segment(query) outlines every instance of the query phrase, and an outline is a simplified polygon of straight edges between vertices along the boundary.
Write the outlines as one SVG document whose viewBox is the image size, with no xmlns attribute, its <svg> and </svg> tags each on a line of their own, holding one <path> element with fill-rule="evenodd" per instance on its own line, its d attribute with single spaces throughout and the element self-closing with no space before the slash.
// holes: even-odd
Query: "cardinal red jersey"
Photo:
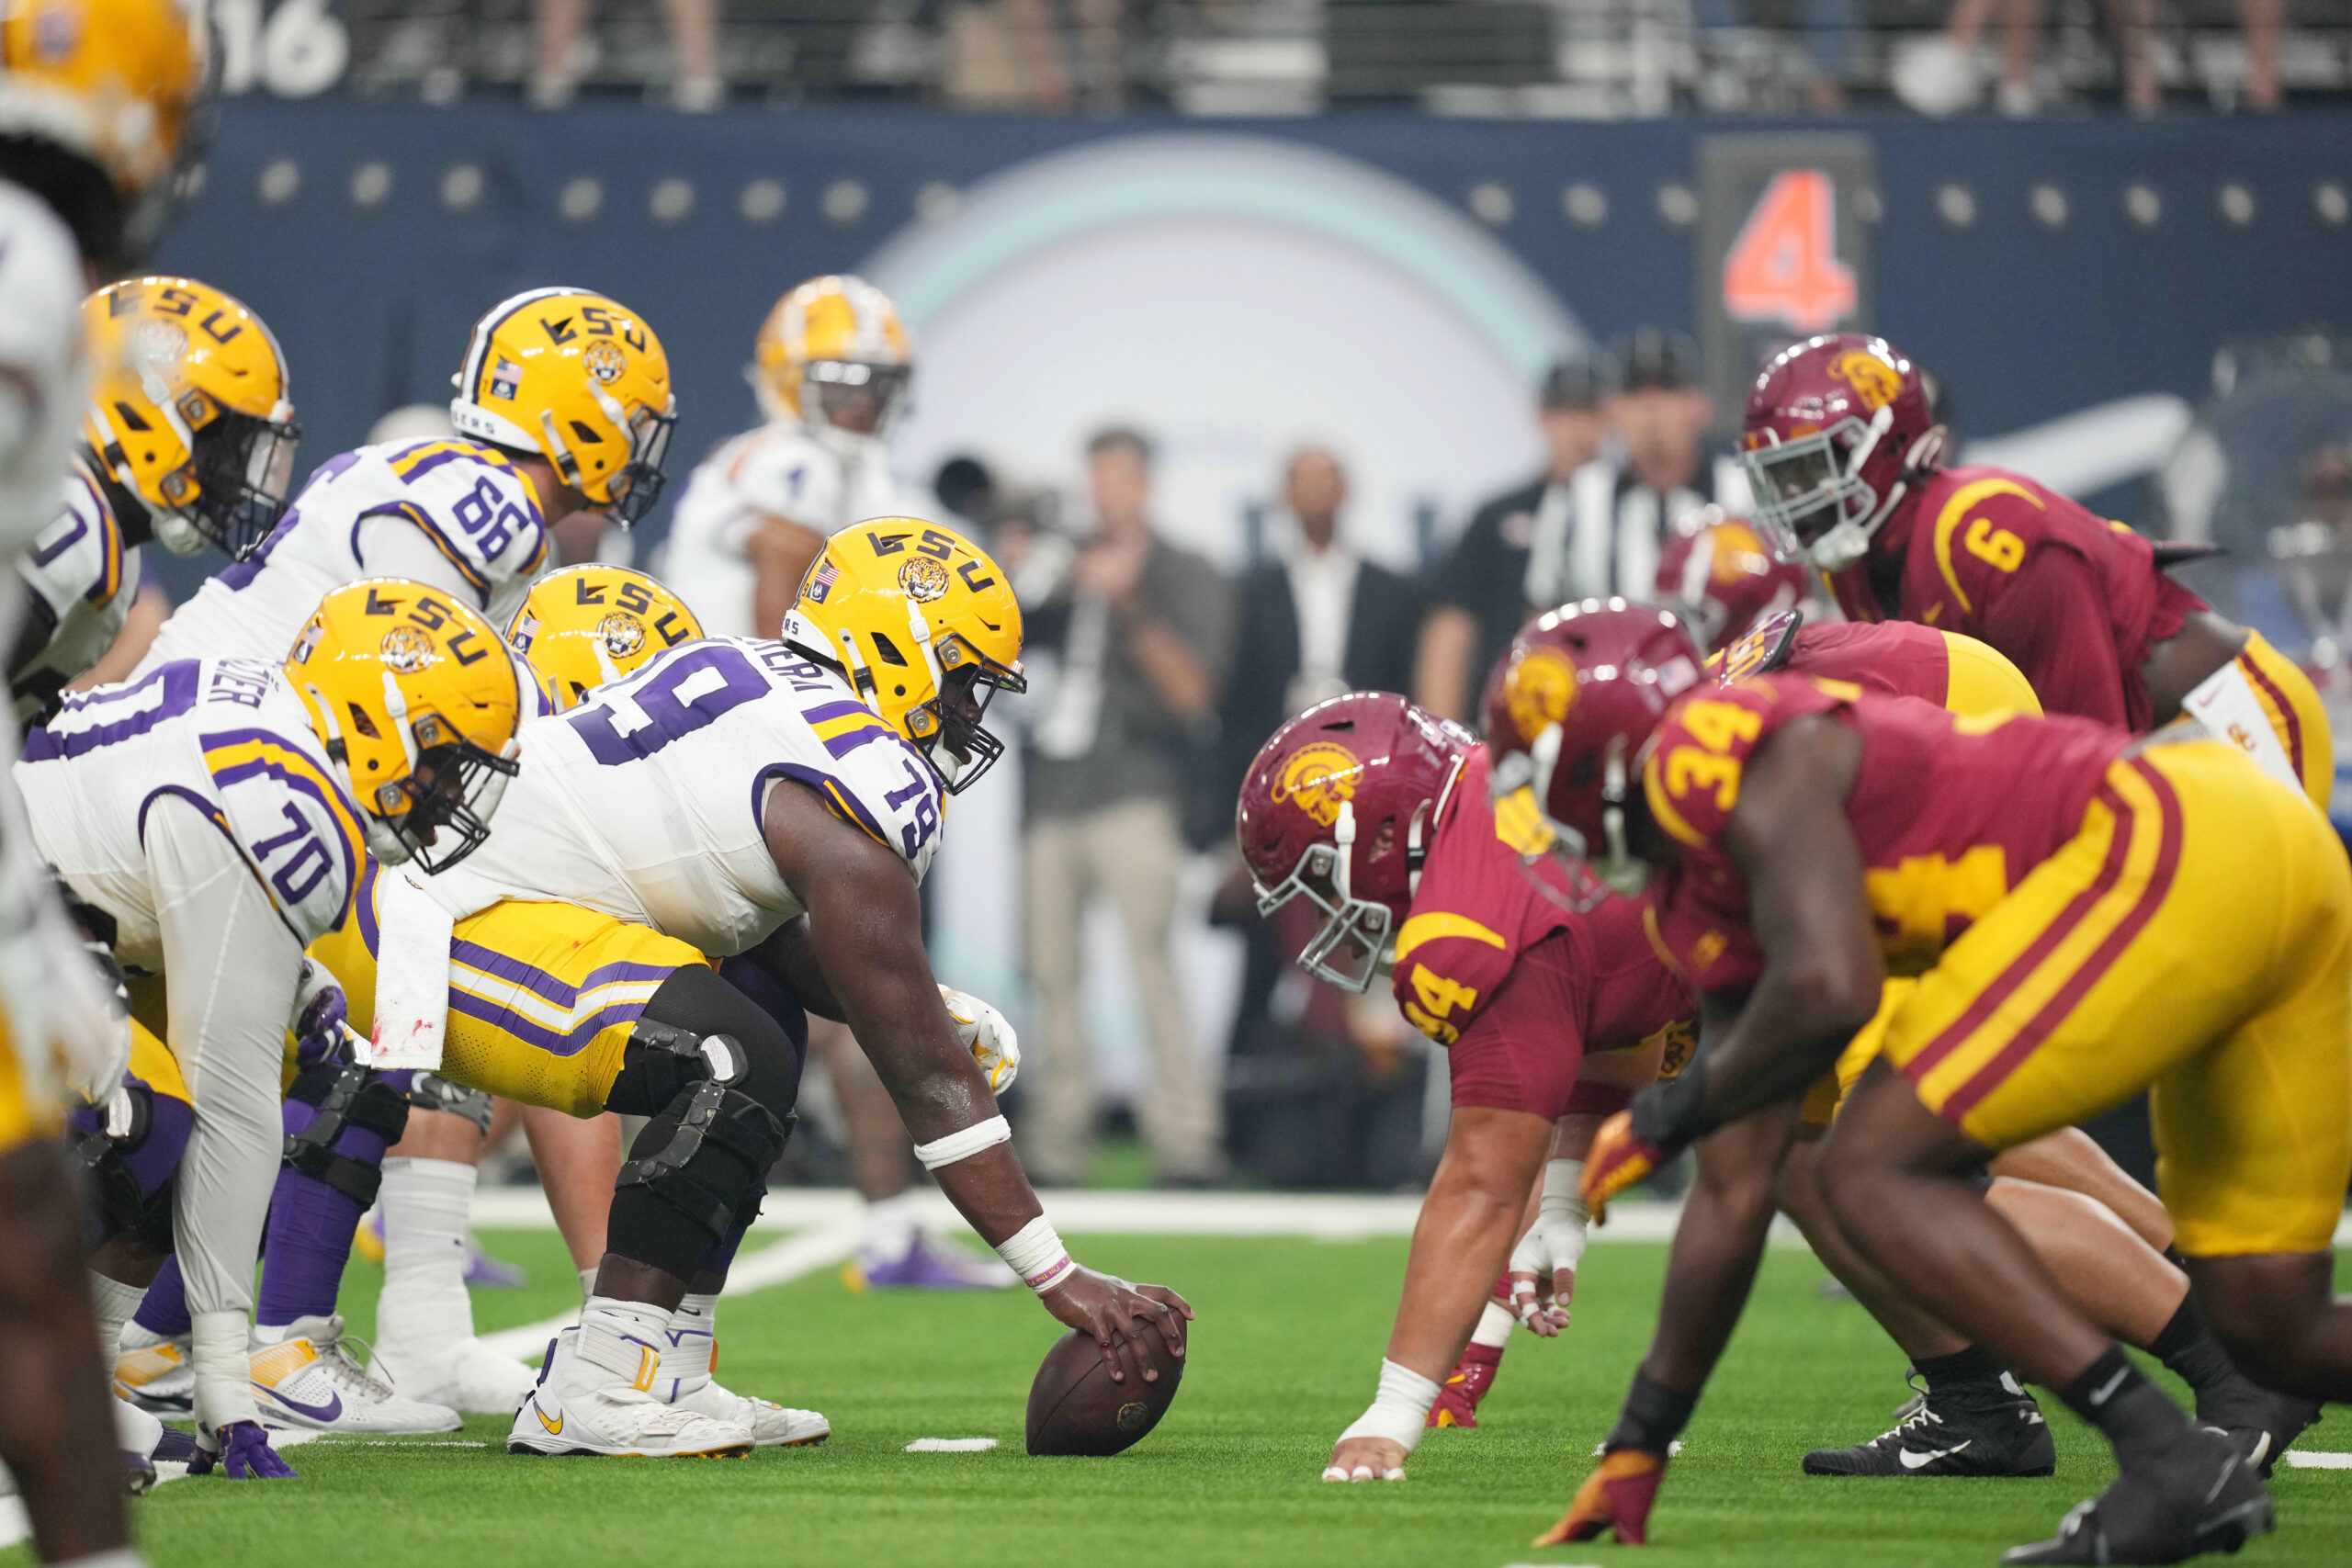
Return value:
<svg viewBox="0 0 2352 1568">
<path fill-rule="evenodd" d="M 1710 658 L 1707 668 L 1722 682 L 1736 682 L 1768 671 L 1801 674 L 1853 684 L 1873 694 L 1911 697 L 1941 705 L 1946 702 L 1951 668 L 1948 645 L 1942 634 L 1931 627 L 1903 621 L 1800 623 L 1791 639 L 1787 626 L 1795 611 L 1767 621 L 1754 632 Z"/>
<path fill-rule="evenodd" d="M 1454 1104 L 1528 1111 L 1552 1119 L 1566 1111 L 1585 1053 L 1634 1048 L 1690 1019 L 1693 1008 L 1690 987 L 1658 962 L 1646 939 L 1639 904 L 1614 897 L 1579 916 L 1543 889 L 1566 897 L 1566 875 L 1549 860 L 1529 865 L 1498 836 L 1487 795 L 1487 754 L 1483 745 L 1471 752 L 1461 775 L 1440 810 L 1419 885 L 1396 942 L 1395 995 L 1409 1020 L 1449 1051 Z"/>
<path fill-rule="evenodd" d="M 1679 861 L 1663 873 L 1652 894 L 1651 928 L 1662 954 L 1702 990 L 1747 987 L 1763 971 L 1763 956 L 1750 929 L 1747 888 L 1723 841 L 1747 766 L 1781 728 L 1808 715 L 1832 714 L 1862 738 L 1861 764 L 1844 806 L 1865 864 L 1866 894 L 1890 974 L 1917 975 L 1933 966 L 1945 946 L 2075 833 L 2108 766 L 2132 742 L 2120 730 L 2082 720 L 1996 715 L 1973 720 L 1903 697 L 1841 697 L 1806 678 L 1782 673 L 1690 694 L 1671 709 L 1644 752 L 1644 793 L 1656 821 L 1680 845 Z"/>
<path fill-rule="evenodd" d="M 2142 668 L 2152 645 L 2176 635 L 2189 614 L 2207 606 L 2156 568 L 2151 543 L 2125 526 L 2102 520 L 2074 502 L 2018 474 L 1990 468 L 1958 468 L 1939 471 L 1897 510 L 1872 542 L 1870 558 L 1829 579 L 1838 604 L 1859 622 L 1896 618 L 1978 637 L 2009 658 L 2025 675 L 2050 713 L 2082 716 L 2143 734 L 2154 724 Z M 1872 587 L 1872 572 L 1885 572 L 1894 552 L 1902 552 L 1895 604 L 1885 604 Z"/>
</svg>

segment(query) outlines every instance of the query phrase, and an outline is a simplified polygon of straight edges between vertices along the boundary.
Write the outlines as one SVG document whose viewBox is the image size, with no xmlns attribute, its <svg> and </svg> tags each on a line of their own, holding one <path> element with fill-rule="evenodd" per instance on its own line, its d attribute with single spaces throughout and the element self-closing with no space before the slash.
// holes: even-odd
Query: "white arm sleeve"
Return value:
<svg viewBox="0 0 2352 1568">
<path fill-rule="evenodd" d="M 489 609 L 480 590 L 467 581 L 448 557 L 414 523 L 395 514 L 379 514 L 360 524 L 358 557 L 368 575 L 403 578 L 437 588 L 469 607 L 485 611 Z"/>
<path fill-rule="evenodd" d="M 180 1169 L 175 1213 L 177 1246 L 192 1314 L 252 1313 L 254 1263 L 281 1156 L 280 1084 L 284 1033 L 300 976 L 301 950 L 245 862 L 222 830 L 187 801 L 165 795 L 150 807 L 144 839 L 161 930 L 172 1050 L 189 1086 L 196 1121 Z M 256 1417 L 240 1344 L 232 1365 L 208 1365 L 205 1353 L 197 1358 L 197 1414 L 206 1430 Z"/>
</svg>

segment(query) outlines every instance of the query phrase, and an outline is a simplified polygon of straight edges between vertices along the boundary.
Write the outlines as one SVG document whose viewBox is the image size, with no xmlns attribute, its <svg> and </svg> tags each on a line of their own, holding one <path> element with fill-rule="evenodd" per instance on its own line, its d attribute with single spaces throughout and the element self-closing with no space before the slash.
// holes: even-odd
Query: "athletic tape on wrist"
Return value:
<svg viewBox="0 0 2352 1568">
<path fill-rule="evenodd" d="M 1000 1257 L 1040 1296 L 1065 1283 L 1077 1268 L 1052 1224 L 1042 1213 L 996 1247 Z"/>
<path fill-rule="evenodd" d="M 970 1157 L 991 1146 L 1009 1142 L 1012 1136 L 1008 1122 L 1001 1113 L 928 1143 L 913 1145 L 913 1153 L 927 1170 L 933 1170 Z"/>
<path fill-rule="evenodd" d="M 1589 1221 L 1589 1213 L 1579 1190 L 1585 1162 L 1572 1159 L 1553 1159 L 1547 1162 L 1539 1206 L 1540 1211 L 1566 1214 L 1579 1221 Z"/>
<path fill-rule="evenodd" d="M 195 1382 L 193 1412 L 203 1429 L 209 1433 L 238 1421 L 259 1422 L 259 1412 L 252 1393 L 249 1352 L 251 1325 L 249 1314 L 240 1309 L 198 1312 L 191 1314 L 191 1362 Z"/>
<path fill-rule="evenodd" d="M 1424 1430 L 1428 1414 L 1440 1393 L 1440 1384 L 1393 1361 L 1383 1359 L 1377 1396 L 1363 1416 L 1340 1434 L 1340 1442 L 1358 1438 L 1381 1438 L 1398 1443 L 1409 1454 L 1415 1450 Z"/>
</svg>

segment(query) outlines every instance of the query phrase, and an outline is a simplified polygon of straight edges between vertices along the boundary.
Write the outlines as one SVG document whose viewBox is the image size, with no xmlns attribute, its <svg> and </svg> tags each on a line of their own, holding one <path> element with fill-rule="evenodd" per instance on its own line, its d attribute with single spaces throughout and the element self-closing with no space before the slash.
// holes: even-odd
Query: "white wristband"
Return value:
<svg viewBox="0 0 2352 1568">
<path fill-rule="evenodd" d="M 1589 1221 L 1589 1212 L 1581 1196 L 1580 1186 L 1584 1168 L 1582 1160 L 1553 1159 L 1547 1162 L 1539 1207 L 1539 1211 L 1565 1214 L 1579 1221 Z"/>
<path fill-rule="evenodd" d="M 933 1170 L 970 1157 L 991 1146 L 1009 1142 L 1012 1136 L 1008 1121 L 1001 1113 L 925 1144 L 913 1145 L 913 1154 L 927 1170 Z"/>
<path fill-rule="evenodd" d="M 1340 1442 L 1358 1438 L 1381 1438 L 1398 1443 L 1409 1454 L 1415 1450 L 1424 1430 L 1428 1414 L 1440 1393 L 1440 1384 L 1393 1361 L 1383 1359 L 1376 1399 L 1361 1417 L 1340 1435 Z"/>
<path fill-rule="evenodd" d="M 1050 1222 L 1042 1213 L 995 1248 L 1001 1257 L 1040 1297 L 1066 1282 L 1077 1267 Z"/>
</svg>

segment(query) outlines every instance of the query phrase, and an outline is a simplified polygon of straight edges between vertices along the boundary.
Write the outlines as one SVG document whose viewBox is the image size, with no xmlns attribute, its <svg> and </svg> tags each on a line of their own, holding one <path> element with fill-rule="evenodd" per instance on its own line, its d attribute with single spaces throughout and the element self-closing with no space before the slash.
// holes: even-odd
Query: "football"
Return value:
<svg viewBox="0 0 2352 1568">
<path fill-rule="evenodd" d="M 1182 1380 L 1185 1360 L 1171 1354 L 1158 1327 L 1148 1325 L 1137 1337 L 1138 1349 L 1159 1372 L 1157 1382 L 1114 1382 L 1092 1337 L 1074 1329 L 1049 1348 L 1034 1381 L 1027 1406 L 1026 1437 L 1028 1453 L 1034 1456 L 1109 1456 L 1126 1450 L 1150 1433 L 1172 1403 Z"/>
</svg>

